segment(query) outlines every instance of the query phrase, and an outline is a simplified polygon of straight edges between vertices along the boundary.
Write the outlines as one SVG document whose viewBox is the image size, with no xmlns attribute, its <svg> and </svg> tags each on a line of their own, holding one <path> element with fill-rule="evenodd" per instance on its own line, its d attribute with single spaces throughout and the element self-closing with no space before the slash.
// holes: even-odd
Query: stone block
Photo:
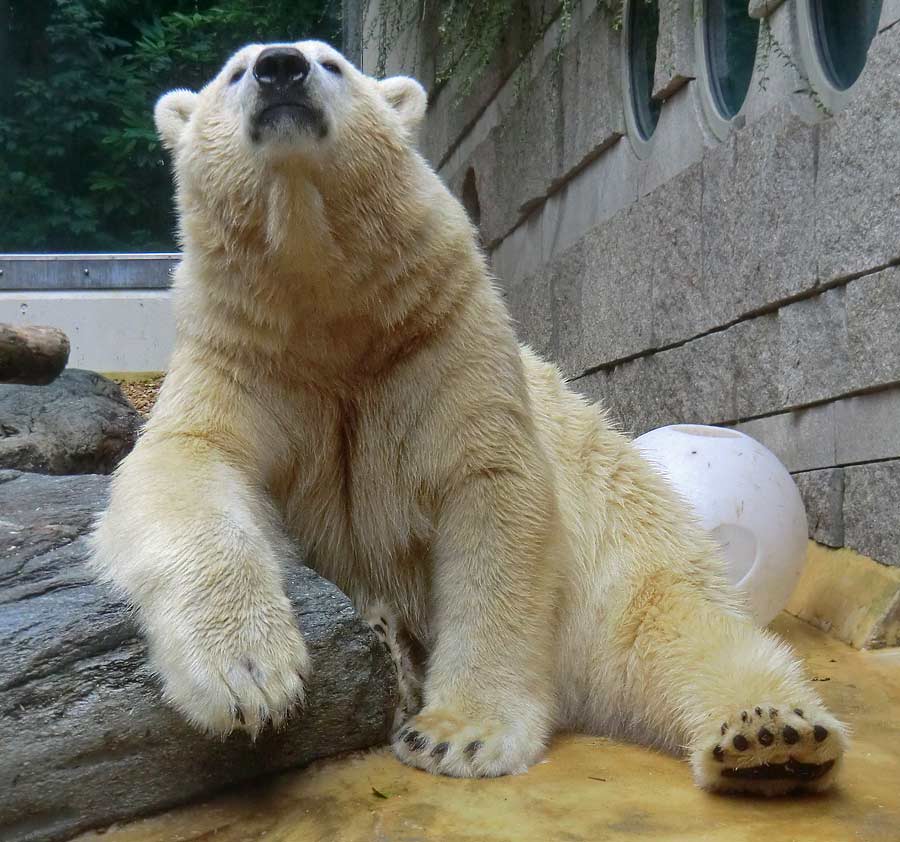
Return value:
<svg viewBox="0 0 900 842">
<path fill-rule="evenodd" d="M 900 26 L 893 26 L 875 37 L 870 48 L 867 64 L 847 107 L 830 119 L 821 123 L 816 188 L 816 233 L 820 280 L 825 282 L 885 265 L 900 258 L 900 180 L 896 175 L 900 170 L 900 96 Z"/>
<path fill-rule="evenodd" d="M 736 429 L 756 439 L 775 454 L 790 472 L 794 472 L 829 467 L 835 465 L 835 404 L 826 404 L 807 409 L 759 418 L 736 425 Z"/>
<path fill-rule="evenodd" d="M 748 7 L 749 16 L 756 19 L 764 18 L 773 13 L 785 0 L 749 0 L 749 9 Z"/>
<path fill-rule="evenodd" d="M 806 509 L 810 538 L 820 544 L 832 547 L 840 547 L 844 545 L 843 503 L 844 487 L 844 476 L 842 468 L 828 468 L 794 474 L 793 478 L 799 490 Z"/>
<path fill-rule="evenodd" d="M 622 83 L 619 56 L 620 33 L 613 30 L 604 9 L 599 6 L 581 20 L 573 20 L 571 25 L 578 28 L 558 59 L 562 76 L 560 137 L 562 142 L 561 169 L 554 175 L 557 179 L 582 166 L 625 132 L 622 99 L 619 94 Z"/>
<path fill-rule="evenodd" d="M 481 231 L 488 249 L 496 245 L 530 211 L 542 203 L 574 173 L 621 136 L 624 130 L 614 36 L 602 8 L 596 7 L 578 22 L 573 21 L 560 45 L 552 27 L 530 51 L 441 170 L 443 177 L 453 181 L 461 171 L 474 168 L 482 209 Z"/>
<path fill-rule="evenodd" d="M 740 131 L 733 132 L 726 142 L 708 151 L 703 159 L 702 282 L 711 306 L 697 313 L 694 333 L 737 318 L 816 287 L 815 216 L 816 175 L 816 130 L 801 123 L 782 105 Z"/>
<path fill-rule="evenodd" d="M 837 288 L 781 308 L 773 317 L 763 317 L 773 324 L 769 339 L 777 350 L 777 364 L 772 371 L 778 379 L 780 402 L 783 407 L 797 406 L 837 396 L 858 386 L 853 376 L 849 362 L 846 300 L 847 288 Z M 748 415 L 771 411 L 772 407 L 748 404 Z"/>
<path fill-rule="evenodd" d="M 835 464 L 842 464 L 896 458 L 900 458 L 900 388 L 895 387 L 883 391 L 837 401 L 834 405 L 835 425 Z"/>
<path fill-rule="evenodd" d="M 575 381 L 574 387 L 588 396 L 601 401 L 621 427 L 637 435 L 659 426 L 676 423 L 709 423 L 734 419 L 735 370 L 729 363 L 734 354 L 734 334 L 729 330 L 706 336 L 678 348 L 625 362 L 609 370 L 602 370 Z"/>
<path fill-rule="evenodd" d="M 846 302 L 850 378 L 854 388 L 867 388 L 900 380 L 900 268 L 894 267 L 850 282 L 847 286 Z"/>
<path fill-rule="evenodd" d="M 656 60 L 652 96 L 664 102 L 677 90 L 695 77 L 694 25 L 692 4 L 688 2 L 660 3 L 659 14 L 659 30 L 656 51 Z"/>
<path fill-rule="evenodd" d="M 900 567 L 900 504 L 900 459 L 845 467 L 844 512 L 845 545 L 884 564 Z"/>
<path fill-rule="evenodd" d="M 442 166 L 457 143 L 482 116 L 489 104 L 509 82 L 523 60 L 523 54 L 543 51 L 543 40 L 558 38 L 556 26 L 551 23 L 559 6 L 559 0 L 530 0 L 521 4 L 504 37 L 488 64 L 479 72 L 463 65 L 433 91 L 433 100 L 422 136 L 422 150 L 436 168 Z M 436 28 L 442 9 L 436 4 L 424 4 L 436 7 L 433 62 L 442 65 L 446 62 L 446 46 L 436 32 Z M 470 80 L 470 89 L 465 91 L 466 79 Z"/>
<path fill-rule="evenodd" d="M 512 283 L 503 285 L 506 301 L 515 324 L 517 334 L 520 340 L 528 344 L 540 355 L 550 359 L 555 358 L 552 317 L 552 290 L 550 277 L 546 271 L 538 271 L 537 273 Z"/>
</svg>

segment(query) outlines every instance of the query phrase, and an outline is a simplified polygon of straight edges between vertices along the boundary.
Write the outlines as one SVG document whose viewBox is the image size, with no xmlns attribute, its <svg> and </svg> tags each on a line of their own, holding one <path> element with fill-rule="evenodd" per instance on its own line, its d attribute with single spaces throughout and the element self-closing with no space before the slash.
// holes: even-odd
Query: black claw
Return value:
<svg viewBox="0 0 900 842">
<path fill-rule="evenodd" d="M 380 618 L 380 622 L 383 626 L 387 626 L 388 624 L 386 619 L 382 617 Z"/>
<path fill-rule="evenodd" d="M 723 762 L 724 758 L 724 751 L 720 745 L 716 745 L 712 752 L 714 759 L 719 762 Z"/>
<path fill-rule="evenodd" d="M 803 718 L 803 710 L 796 707 L 793 711 L 798 717 Z"/>
<path fill-rule="evenodd" d="M 410 730 L 404 738 L 404 742 L 411 745 L 418 739 L 420 735 L 418 731 L 414 730 Z"/>
<path fill-rule="evenodd" d="M 757 735 L 760 744 L 764 746 L 770 746 L 774 741 L 774 735 L 767 728 L 763 727 L 759 731 Z"/>
<path fill-rule="evenodd" d="M 724 736 L 726 732 L 728 727 L 727 722 L 723 722 L 723 723 L 720 730 L 722 736 L 723 735 Z"/>
<path fill-rule="evenodd" d="M 246 725 L 245 716 L 242 709 L 238 706 L 233 709 L 235 718 L 237 718 L 241 725 Z"/>
<path fill-rule="evenodd" d="M 828 730 L 824 727 L 820 725 L 816 725 L 813 730 L 814 737 L 816 742 L 821 742 L 825 740 L 828 736 Z"/>
<path fill-rule="evenodd" d="M 748 720 L 748 715 L 746 711 L 742 711 L 741 716 L 741 721 L 746 723 Z"/>
<path fill-rule="evenodd" d="M 380 635 L 384 636 L 385 634 L 385 630 L 383 626 L 379 624 L 375 624 L 373 627 L 373 630 Z"/>
<path fill-rule="evenodd" d="M 793 727 L 786 725 L 783 729 L 783 737 L 785 742 L 790 745 L 797 743 L 800 738 L 799 734 Z"/>
<path fill-rule="evenodd" d="M 430 756 L 439 759 L 445 756 L 449 749 L 449 742 L 441 742 L 433 749 Z"/>
<path fill-rule="evenodd" d="M 403 727 L 398 733 L 396 739 L 398 742 L 404 740 L 406 736 L 409 732 L 409 728 Z"/>
<path fill-rule="evenodd" d="M 762 716 L 762 711 L 761 707 L 757 706 L 755 709 L 755 712 L 757 716 Z"/>
<path fill-rule="evenodd" d="M 737 734 L 733 740 L 733 744 L 735 748 L 739 751 L 745 751 L 749 746 L 749 741 L 741 734 Z"/>
<path fill-rule="evenodd" d="M 774 708 L 769 708 L 769 713 L 770 717 L 774 718 L 778 716 L 778 710 Z"/>
<path fill-rule="evenodd" d="M 483 747 L 483 742 L 480 740 L 474 740 L 468 744 L 464 750 L 464 754 L 470 761 L 479 749 Z"/>
<path fill-rule="evenodd" d="M 428 738 L 424 735 L 420 735 L 416 740 L 409 745 L 409 750 L 412 752 L 418 752 L 422 750 L 426 746 L 428 742 Z"/>
</svg>

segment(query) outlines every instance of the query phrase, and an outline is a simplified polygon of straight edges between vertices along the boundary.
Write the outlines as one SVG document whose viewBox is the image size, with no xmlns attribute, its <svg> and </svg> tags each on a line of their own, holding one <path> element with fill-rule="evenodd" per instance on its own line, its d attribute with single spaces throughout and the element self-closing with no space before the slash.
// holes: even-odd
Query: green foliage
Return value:
<svg viewBox="0 0 900 842">
<path fill-rule="evenodd" d="M 170 172 L 152 126 L 152 106 L 159 95 L 173 87 L 200 87 L 213 76 L 228 55 L 243 43 L 316 37 L 338 43 L 339 23 L 327 0 L 0 0 L 10 5 L 7 59 L 0 91 L 0 221 L 0 251 L 138 251 L 171 250 L 174 246 Z"/>
</svg>

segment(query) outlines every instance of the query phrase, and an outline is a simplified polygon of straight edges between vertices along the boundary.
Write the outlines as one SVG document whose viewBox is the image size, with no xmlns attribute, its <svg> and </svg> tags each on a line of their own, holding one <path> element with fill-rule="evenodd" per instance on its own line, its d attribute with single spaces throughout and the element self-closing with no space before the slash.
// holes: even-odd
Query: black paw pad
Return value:
<svg viewBox="0 0 900 842">
<path fill-rule="evenodd" d="M 823 742 L 828 736 L 828 730 L 824 727 L 820 725 L 816 725 L 813 730 L 814 737 L 816 742 Z"/>
<path fill-rule="evenodd" d="M 741 751 L 746 751 L 749 747 L 749 741 L 741 734 L 737 734 L 733 739 L 733 745 L 736 750 Z"/>
<path fill-rule="evenodd" d="M 789 745 L 795 744 L 799 741 L 800 737 L 799 733 L 792 727 L 786 724 L 782 732 L 784 741 Z"/>
<path fill-rule="evenodd" d="M 761 745 L 766 746 L 770 746 L 774 741 L 774 735 L 767 728 L 763 727 L 758 731 L 757 737 Z"/>
<path fill-rule="evenodd" d="M 464 750 L 464 755 L 470 760 L 472 759 L 479 749 L 483 747 L 483 742 L 479 740 L 474 740 L 467 745 Z"/>
<path fill-rule="evenodd" d="M 430 756 L 438 759 L 442 759 L 447 753 L 449 749 L 449 743 L 445 742 L 440 742 L 432 751 Z"/>
</svg>

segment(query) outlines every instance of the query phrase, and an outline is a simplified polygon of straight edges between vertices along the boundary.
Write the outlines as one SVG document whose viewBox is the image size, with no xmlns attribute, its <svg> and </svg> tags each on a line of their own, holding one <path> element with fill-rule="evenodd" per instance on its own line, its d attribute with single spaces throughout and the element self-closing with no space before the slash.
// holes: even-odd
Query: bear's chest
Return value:
<svg viewBox="0 0 900 842">
<path fill-rule="evenodd" d="M 321 402 L 304 414 L 299 426 L 284 501 L 287 528 L 308 551 L 311 565 L 350 593 L 366 587 L 382 598 L 389 598 L 390 592 L 407 589 L 426 574 L 427 551 L 433 517 L 419 455 L 423 446 L 419 433 L 407 412 L 380 400 Z"/>
</svg>

